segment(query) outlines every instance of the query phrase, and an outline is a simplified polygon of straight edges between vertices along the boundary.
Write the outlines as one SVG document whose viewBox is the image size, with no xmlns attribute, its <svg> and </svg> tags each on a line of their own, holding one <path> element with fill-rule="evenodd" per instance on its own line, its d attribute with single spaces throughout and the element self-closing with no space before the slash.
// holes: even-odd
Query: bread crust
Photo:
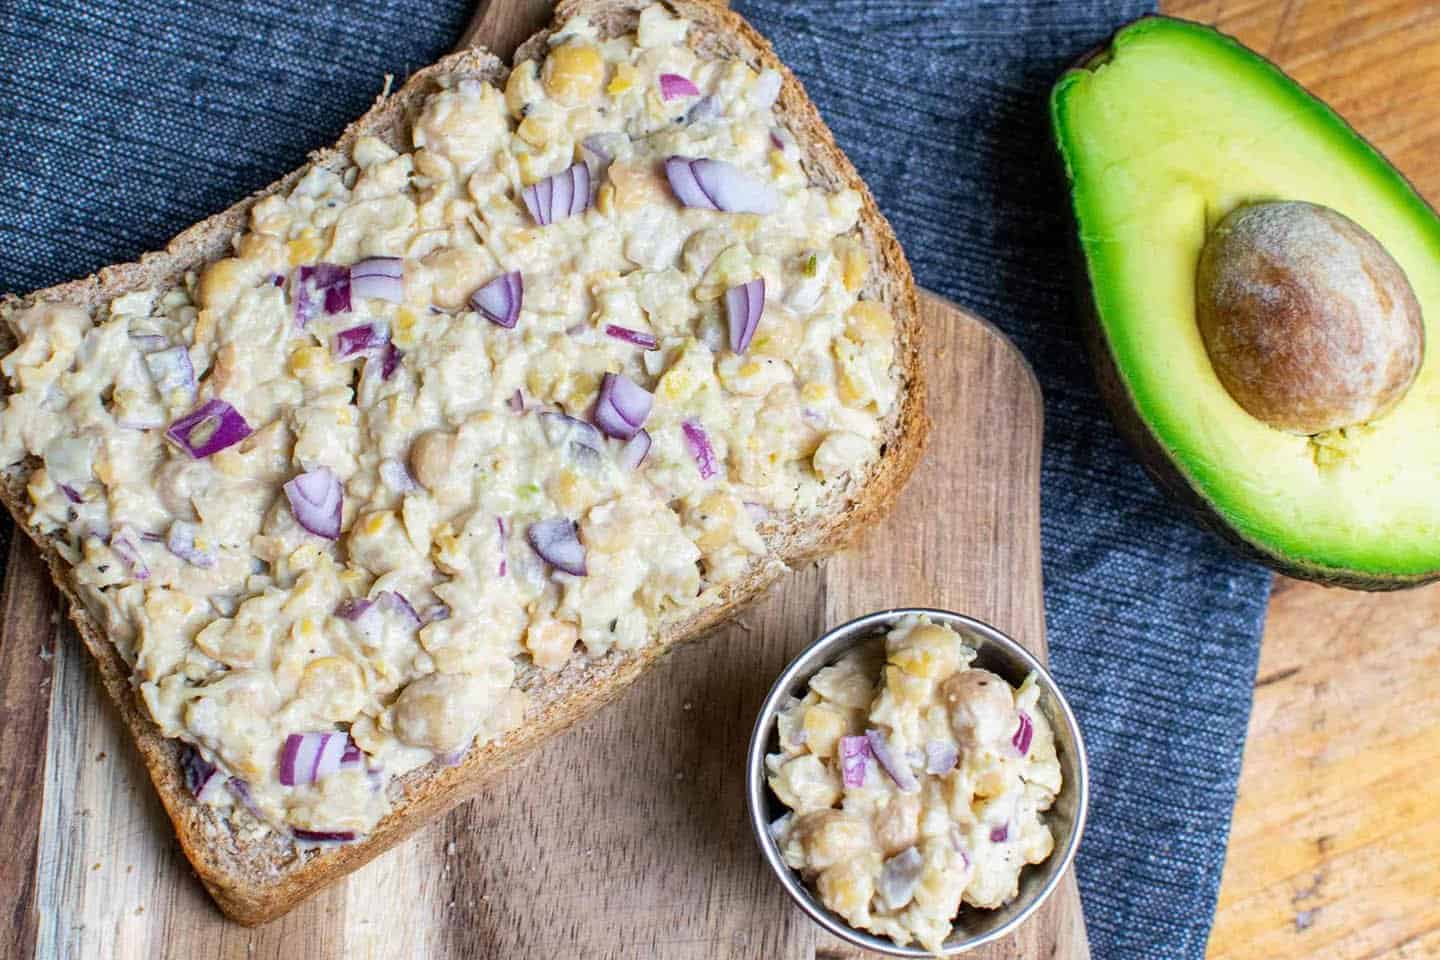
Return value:
<svg viewBox="0 0 1440 960">
<path fill-rule="evenodd" d="M 68 565 L 41 533 L 27 525 L 26 481 L 37 464 L 29 461 L 4 473 L 0 499 L 38 546 L 83 641 L 97 663 L 103 684 L 135 741 L 183 849 L 209 893 L 228 917 L 247 926 L 277 919 L 323 887 L 353 871 L 469 797 L 540 744 L 615 698 L 674 645 L 702 636 L 762 593 L 788 568 L 840 548 L 887 511 L 921 457 L 928 432 L 919 306 L 911 271 L 893 231 L 801 87 L 764 38 L 739 15 L 703 0 L 672 0 L 666 5 L 692 21 L 691 42 L 702 54 L 737 58 L 779 71 L 785 79 L 776 110 L 802 150 L 802 165 L 813 182 L 835 189 L 849 186 L 863 198 L 858 228 L 873 265 L 864 294 L 887 303 L 896 321 L 895 357 L 902 381 L 899 409 L 887 420 L 882 455 L 865 476 L 852 479 L 823 518 L 766 533 L 775 552 L 722 590 L 716 602 L 660 625 L 659 641 L 629 655 L 614 652 L 592 661 L 577 657 L 556 673 L 522 668 L 519 682 L 533 700 L 524 724 L 501 739 L 471 751 L 453 768 L 433 763 L 402 776 L 391 787 L 394 808 L 363 841 L 331 848 L 301 850 L 273 833 L 256 841 L 239 837 L 217 810 L 192 799 L 180 770 L 181 742 L 164 738 L 144 712 L 127 665 L 70 583 Z M 38 302 L 69 302 L 93 307 L 132 290 L 180 282 L 186 271 L 229 253 L 233 237 L 244 229 L 250 207 L 264 197 L 291 189 L 310 166 L 344 164 L 357 138 L 371 134 L 398 146 L 425 97 L 438 88 L 440 76 L 457 75 L 503 84 L 509 71 L 495 56 L 478 49 L 453 54 L 416 73 L 392 96 L 380 99 L 329 148 L 313 153 L 307 166 L 177 236 L 163 250 L 27 296 L 0 298 L 0 318 Z M 516 63 L 543 53 L 546 36 L 568 17 L 585 13 L 606 37 L 631 31 L 646 0 L 576 0 L 558 5 L 553 26 L 529 39 L 516 54 Z M 0 353 L 15 346 L 7 323 L 0 331 Z"/>
</svg>

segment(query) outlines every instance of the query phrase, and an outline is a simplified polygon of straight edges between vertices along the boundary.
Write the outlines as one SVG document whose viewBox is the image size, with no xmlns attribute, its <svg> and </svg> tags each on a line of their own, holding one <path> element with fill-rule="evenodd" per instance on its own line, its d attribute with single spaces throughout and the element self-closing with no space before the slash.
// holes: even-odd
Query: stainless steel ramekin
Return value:
<svg viewBox="0 0 1440 960">
<path fill-rule="evenodd" d="M 821 903 L 796 872 L 786 865 L 768 826 L 787 810 L 768 788 L 764 762 L 766 754 L 778 750 L 776 716 L 790 695 L 802 696 L 811 676 L 858 644 L 884 634 L 898 619 L 911 614 L 928 616 L 933 622 L 948 625 L 979 652 L 975 662 L 1017 686 L 1033 671 L 1041 690 L 1039 706 L 1052 727 L 1063 778 L 1062 791 L 1045 818 L 1055 838 L 1055 850 L 1045 862 L 1024 868 L 1017 897 L 1002 908 L 986 911 L 963 906 L 954 931 L 939 955 L 953 957 L 1006 936 L 1033 914 L 1055 889 L 1072 862 L 1082 836 L 1087 810 L 1089 786 L 1085 747 L 1075 716 L 1050 674 L 1038 660 L 1014 640 L 983 622 L 955 613 L 927 608 L 900 608 L 868 614 L 831 630 L 802 651 L 779 676 L 762 706 L 753 731 L 747 759 L 747 801 L 754 834 L 764 856 L 792 900 L 827 931 L 851 943 L 890 956 L 931 958 L 932 954 L 916 945 L 901 947 L 889 939 L 855 929 Z"/>
</svg>

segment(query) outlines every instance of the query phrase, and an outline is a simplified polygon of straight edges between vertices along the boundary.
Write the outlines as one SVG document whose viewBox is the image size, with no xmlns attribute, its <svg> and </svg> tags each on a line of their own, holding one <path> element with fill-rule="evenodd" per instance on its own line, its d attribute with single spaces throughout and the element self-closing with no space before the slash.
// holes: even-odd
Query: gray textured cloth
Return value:
<svg viewBox="0 0 1440 960">
<path fill-rule="evenodd" d="M 739 4 L 801 77 L 896 227 L 920 282 L 995 321 L 1019 342 L 1045 388 L 1047 424 L 1043 485 L 1046 600 L 1055 669 L 1079 711 L 1091 750 L 1095 785 L 1091 824 L 1078 869 L 1092 942 L 1099 957 L 1202 957 L 1225 847 L 1269 582 L 1266 572 L 1230 559 L 1212 540 L 1188 526 L 1145 480 L 1103 417 L 1077 338 L 1067 271 L 1064 202 L 1047 139 L 1043 98 L 1066 62 L 1149 5 L 1138 0 L 910 3 L 852 0 L 821 3 L 752 0 Z M 0 57 L 10 81 L 0 99 L 0 290 L 21 291 L 79 276 L 163 244 L 172 234 L 297 166 L 369 104 L 385 71 L 403 75 L 450 49 L 472 10 L 469 0 L 420 0 L 404 4 L 302 0 L 196 0 L 161 4 L 105 0 L 5 0 L 0 5 Z"/>
</svg>

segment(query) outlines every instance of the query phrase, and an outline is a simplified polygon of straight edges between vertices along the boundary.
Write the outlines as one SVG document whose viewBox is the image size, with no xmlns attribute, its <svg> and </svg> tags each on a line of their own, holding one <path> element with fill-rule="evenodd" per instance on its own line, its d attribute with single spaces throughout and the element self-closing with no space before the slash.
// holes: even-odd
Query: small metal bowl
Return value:
<svg viewBox="0 0 1440 960">
<path fill-rule="evenodd" d="M 1000 631 L 975 619 L 946 611 L 923 608 L 900 608 L 868 614 L 829 631 L 801 652 L 779 676 L 761 708 L 750 743 L 747 761 L 747 800 L 752 827 L 762 853 L 790 897 L 815 921 L 834 935 L 858 946 L 895 957 L 932 957 L 936 955 L 916 945 L 901 947 L 891 940 L 851 927 L 845 920 L 827 908 L 784 861 L 768 825 L 788 810 L 769 789 L 765 767 L 766 754 L 778 751 L 777 714 L 791 695 L 802 696 L 812 676 L 859 644 L 883 636 L 900 618 L 920 614 L 954 629 L 978 654 L 974 665 L 990 670 L 1017 687 L 1033 671 L 1041 691 L 1039 706 L 1053 731 L 1063 778 L 1062 790 L 1044 819 L 1054 835 L 1055 849 L 1046 861 L 1023 868 L 1017 897 L 997 910 L 982 910 L 963 905 L 950 938 L 944 944 L 940 956 L 956 956 L 1005 937 L 1023 923 L 1051 895 L 1073 860 L 1083 832 L 1088 804 L 1088 774 L 1085 748 L 1076 719 L 1050 674 L 1031 653 Z"/>
</svg>

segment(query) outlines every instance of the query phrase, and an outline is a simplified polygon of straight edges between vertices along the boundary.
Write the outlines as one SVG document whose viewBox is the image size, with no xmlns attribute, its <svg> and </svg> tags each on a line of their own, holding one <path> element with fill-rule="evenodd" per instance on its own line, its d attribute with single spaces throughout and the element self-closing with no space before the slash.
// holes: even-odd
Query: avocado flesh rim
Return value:
<svg viewBox="0 0 1440 960">
<path fill-rule="evenodd" d="M 1147 18 L 1119 31 L 1104 61 L 1066 74 L 1051 93 L 1052 124 L 1066 170 L 1098 322 L 1134 408 L 1178 470 L 1223 522 L 1265 554 L 1297 567 L 1416 578 L 1440 567 L 1440 365 L 1435 364 L 1440 297 L 1440 219 L 1391 165 L 1329 109 L 1266 60 L 1208 27 L 1168 18 Z M 1377 237 L 1406 272 L 1426 318 L 1425 362 L 1415 385 L 1381 421 L 1320 440 L 1331 448 L 1317 453 L 1316 442 L 1269 428 L 1239 407 L 1216 378 L 1194 322 L 1195 266 L 1209 227 L 1239 204 L 1271 199 L 1304 200 L 1329 206 L 1354 219 Z"/>
</svg>

